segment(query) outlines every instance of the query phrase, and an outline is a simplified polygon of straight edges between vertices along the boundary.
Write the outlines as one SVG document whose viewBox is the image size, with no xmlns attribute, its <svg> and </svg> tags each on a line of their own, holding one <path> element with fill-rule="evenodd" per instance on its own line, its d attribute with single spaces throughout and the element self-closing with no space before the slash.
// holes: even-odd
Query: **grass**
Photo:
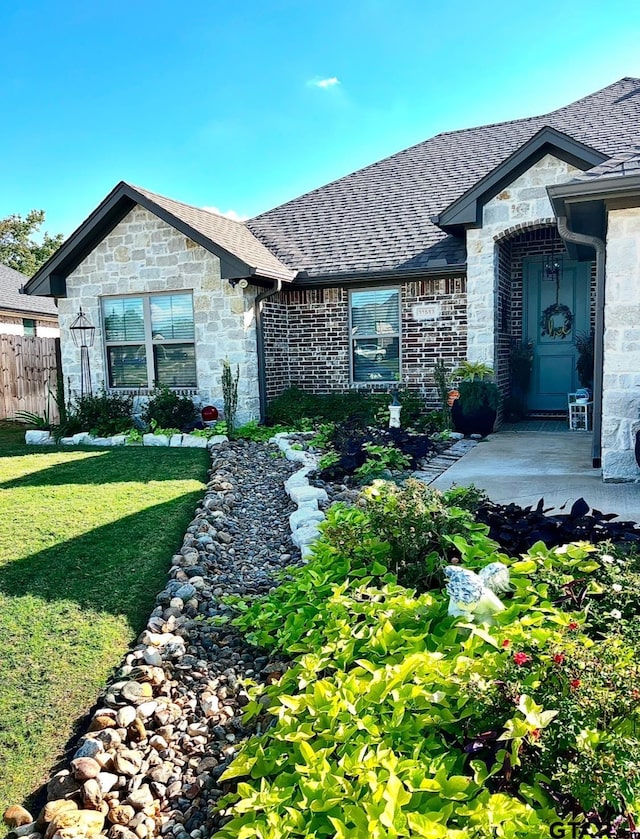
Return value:
<svg viewBox="0 0 640 839">
<path fill-rule="evenodd" d="M 19 803 L 35 791 L 63 753 L 77 723 L 96 701 L 98 693 L 146 622 L 157 592 L 163 587 L 170 561 L 202 495 L 208 462 L 207 452 L 199 449 L 64 449 L 24 446 L 22 431 L 0 426 L 0 739 L 0 814 L 10 803 Z"/>
</svg>

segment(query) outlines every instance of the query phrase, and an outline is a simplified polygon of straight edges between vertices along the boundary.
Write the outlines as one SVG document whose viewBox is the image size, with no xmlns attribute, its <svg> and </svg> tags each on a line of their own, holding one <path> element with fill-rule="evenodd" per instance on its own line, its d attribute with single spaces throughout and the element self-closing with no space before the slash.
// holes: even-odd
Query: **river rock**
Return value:
<svg viewBox="0 0 640 839">
<path fill-rule="evenodd" d="M 76 758 L 71 761 L 71 766 L 74 777 L 77 781 L 83 782 L 89 779 L 95 778 L 99 774 L 101 767 L 99 763 L 93 758 L 87 757 L 79 757 L 81 758 Z"/>
<path fill-rule="evenodd" d="M 19 805 L 10 805 L 5 811 L 3 815 L 4 822 L 10 827 L 15 828 L 30 824 L 34 822 L 33 816 L 23 807 Z"/>
</svg>

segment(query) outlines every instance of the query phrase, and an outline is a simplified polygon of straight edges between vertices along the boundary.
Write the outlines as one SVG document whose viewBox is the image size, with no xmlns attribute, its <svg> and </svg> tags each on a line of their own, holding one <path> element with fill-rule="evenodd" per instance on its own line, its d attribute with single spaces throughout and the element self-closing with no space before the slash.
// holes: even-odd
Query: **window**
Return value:
<svg viewBox="0 0 640 839">
<path fill-rule="evenodd" d="M 352 351 L 352 377 L 354 382 L 397 381 L 400 376 L 400 291 L 396 288 L 386 288 L 350 292 L 351 347 Z"/>
<path fill-rule="evenodd" d="M 23 335 L 26 337 L 36 337 L 36 323 L 34 319 L 23 319 Z"/>
<path fill-rule="evenodd" d="M 106 298 L 102 300 L 105 340 L 105 349 L 109 388 L 151 388 L 156 384 L 177 388 L 196 387 L 193 303 L 191 293 L 169 294 Z"/>
</svg>

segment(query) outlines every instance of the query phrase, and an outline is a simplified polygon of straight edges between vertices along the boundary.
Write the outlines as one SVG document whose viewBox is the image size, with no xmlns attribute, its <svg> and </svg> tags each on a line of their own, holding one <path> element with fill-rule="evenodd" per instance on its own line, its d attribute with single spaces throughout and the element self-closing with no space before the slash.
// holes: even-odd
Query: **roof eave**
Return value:
<svg viewBox="0 0 640 839">
<path fill-rule="evenodd" d="M 292 288 L 344 287 L 359 284 L 394 282 L 407 282 L 427 278 L 441 278 L 466 274 L 466 263 L 458 263 L 440 266 L 406 269 L 389 269 L 377 271 L 345 271 L 325 274 L 305 275 L 301 272 L 296 278 Z"/>
</svg>

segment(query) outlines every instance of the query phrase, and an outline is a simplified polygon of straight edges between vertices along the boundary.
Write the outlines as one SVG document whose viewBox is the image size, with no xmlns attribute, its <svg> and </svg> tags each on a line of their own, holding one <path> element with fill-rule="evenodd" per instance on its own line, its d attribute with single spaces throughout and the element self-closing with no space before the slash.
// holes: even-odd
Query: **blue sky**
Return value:
<svg viewBox="0 0 640 839">
<path fill-rule="evenodd" d="M 506 2 L 494 0 L 435 3 L 431 0 L 328 0 L 322 2 L 177 0 L 28 0 L 0 5 L 0 98 L 2 121 L 0 136 L 0 217 L 36 208 L 46 210 L 48 231 L 69 234 L 122 178 L 189 203 L 251 216 L 442 131 L 537 114 L 559 107 L 625 76 L 640 76 L 640 5 L 629 0 Z"/>
</svg>

